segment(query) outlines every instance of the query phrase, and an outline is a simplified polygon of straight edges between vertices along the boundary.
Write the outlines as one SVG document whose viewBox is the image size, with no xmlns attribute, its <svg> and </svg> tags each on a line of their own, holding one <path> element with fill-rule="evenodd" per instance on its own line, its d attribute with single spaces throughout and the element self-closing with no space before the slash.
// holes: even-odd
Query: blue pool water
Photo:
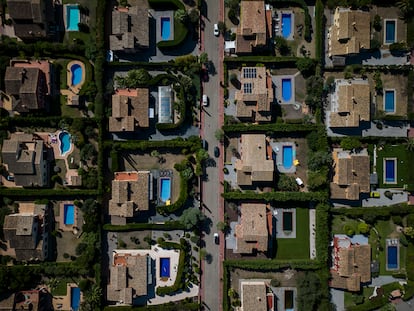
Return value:
<svg viewBox="0 0 414 311">
<path fill-rule="evenodd" d="M 291 22 L 291 18 L 292 20 L 291 14 L 282 14 L 282 36 L 285 38 L 289 38 L 291 34 L 291 26 L 292 28 Z"/>
<path fill-rule="evenodd" d="M 66 7 L 67 13 L 67 30 L 70 31 L 79 31 L 79 27 L 78 25 L 80 22 L 80 11 L 78 6 L 76 5 L 72 5 L 74 6 L 68 6 Z"/>
<path fill-rule="evenodd" d="M 395 94 L 394 90 L 388 90 L 386 91 L 385 92 L 385 101 L 384 108 L 385 112 L 394 112 L 395 110 Z"/>
<path fill-rule="evenodd" d="M 71 287 L 71 307 L 73 311 L 75 311 L 79 310 L 80 302 L 80 292 L 81 292 L 79 287 Z"/>
<path fill-rule="evenodd" d="M 61 154 L 62 156 L 70 150 L 71 146 L 70 138 L 70 134 L 66 132 L 61 132 L 59 135 L 60 144 L 60 148 Z"/>
<path fill-rule="evenodd" d="M 170 199 L 171 199 L 171 179 L 169 178 L 161 178 L 160 181 L 160 197 L 161 201 L 165 202 Z"/>
<path fill-rule="evenodd" d="M 387 249 L 387 268 L 390 269 L 398 269 L 398 253 L 397 246 L 388 246 Z"/>
<path fill-rule="evenodd" d="M 285 102 L 287 102 L 291 100 L 292 96 L 292 83 L 291 79 L 282 79 L 282 97 Z"/>
<path fill-rule="evenodd" d="M 64 207 L 64 224 L 67 225 L 73 225 L 74 223 L 75 210 L 75 206 L 72 204 L 65 204 Z"/>
<path fill-rule="evenodd" d="M 168 40 L 170 39 L 171 29 L 171 21 L 169 17 L 161 17 L 161 36 L 163 40 Z"/>
<path fill-rule="evenodd" d="M 293 163 L 293 147 L 291 146 L 283 146 L 283 165 L 285 169 L 288 169 L 292 167 Z"/>
<path fill-rule="evenodd" d="M 390 44 L 395 42 L 395 21 L 393 21 L 389 20 L 391 21 L 386 21 L 385 30 L 385 43 Z"/>
<path fill-rule="evenodd" d="M 165 278 L 163 277 L 169 278 L 170 276 L 170 258 L 160 258 L 160 277 Z"/>
<path fill-rule="evenodd" d="M 395 160 L 393 159 L 388 159 L 390 160 L 385 160 L 385 181 L 388 182 L 394 182 L 396 181 L 395 172 Z"/>
<path fill-rule="evenodd" d="M 82 67 L 78 64 L 74 64 L 71 66 L 72 82 L 72 86 L 76 86 L 77 85 L 81 82 L 82 78 Z"/>
</svg>

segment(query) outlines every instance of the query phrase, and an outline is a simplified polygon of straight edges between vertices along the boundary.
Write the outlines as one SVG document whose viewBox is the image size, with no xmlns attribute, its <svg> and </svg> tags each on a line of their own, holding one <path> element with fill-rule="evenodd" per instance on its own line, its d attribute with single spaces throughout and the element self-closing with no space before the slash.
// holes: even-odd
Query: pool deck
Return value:
<svg viewBox="0 0 414 311">
<path fill-rule="evenodd" d="M 165 11 L 153 10 L 149 10 L 150 14 L 156 21 L 156 42 L 172 40 L 174 39 L 174 11 L 170 10 Z M 161 30 L 161 18 L 164 17 L 170 18 L 170 36 L 168 40 L 164 40 L 162 37 Z"/>
<path fill-rule="evenodd" d="M 276 238 L 284 238 L 282 239 L 289 238 L 296 238 L 296 209 L 293 208 L 291 209 L 276 208 L 273 210 L 277 212 L 277 214 L 273 216 L 275 218 L 276 222 Z M 292 214 L 292 230 L 290 231 L 284 231 L 283 228 L 283 212 L 291 212 Z M 306 225 L 304 224 L 299 224 L 302 225 Z"/>
<path fill-rule="evenodd" d="M 270 144 L 273 150 L 273 151 L 276 155 L 276 162 L 277 170 L 281 173 L 295 173 L 296 171 L 296 167 L 294 164 L 289 168 L 285 168 L 283 165 L 283 146 L 292 146 L 293 159 L 293 164 L 296 158 L 296 145 L 292 142 L 277 142 L 271 141 Z"/>
<path fill-rule="evenodd" d="M 86 70 L 85 66 L 83 62 L 77 60 L 73 60 L 67 64 L 66 70 L 67 72 L 67 89 L 61 89 L 60 92 L 61 95 L 66 96 L 67 100 L 66 104 L 69 105 L 74 105 L 74 97 L 78 95 L 81 88 L 85 81 L 86 74 Z M 72 74 L 71 67 L 76 64 L 78 64 L 82 69 L 82 75 L 80 83 L 75 86 L 71 85 L 72 78 Z"/>
<path fill-rule="evenodd" d="M 397 267 L 395 268 L 389 268 L 388 265 L 388 254 L 387 252 L 386 255 L 386 266 L 385 266 L 387 271 L 398 271 L 400 267 L 400 262 L 399 258 L 400 254 L 399 239 L 386 239 L 386 248 L 388 253 L 388 248 L 390 246 L 395 246 L 397 250 Z"/>
<path fill-rule="evenodd" d="M 301 73 L 299 73 L 299 72 L 294 75 L 282 75 L 272 76 L 272 81 L 275 86 L 275 98 L 278 104 L 282 106 L 288 104 L 296 104 L 295 97 L 295 76 Z M 282 96 L 282 80 L 285 79 L 290 79 L 291 81 L 292 88 L 291 93 L 292 95 L 290 100 L 285 102 Z M 301 107 L 301 103 L 297 103 L 298 105 L 298 111 Z"/>
<path fill-rule="evenodd" d="M 383 158 L 383 183 L 388 185 L 397 184 L 398 182 L 398 177 L 397 173 L 398 167 L 398 158 L 394 157 L 386 157 L 388 158 Z M 394 162 L 394 181 L 387 181 L 386 178 L 386 171 L 387 173 L 386 165 L 386 161 L 388 160 L 393 160 Z"/>
<path fill-rule="evenodd" d="M 277 11 L 278 16 L 279 20 L 277 26 L 278 24 L 279 28 L 277 32 L 275 28 L 274 26 L 275 36 L 279 36 L 283 37 L 287 40 L 294 40 L 295 24 L 295 16 L 293 11 L 289 10 L 283 10 L 281 11 Z M 291 31 L 289 36 L 285 38 L 283 35 L 282 30 L 283 26 L 282 21 L 282 14 L 289 14 L 291 17 Z"/>
<path fill-rule="evenodd" d="M 67 283 L 67 290 L 66 295 L 62 296 L 53 296 L 53 304 L 54 310 L 60 310 L 71 311 L 71 288 L 74 287 L 78 287 L 77 284 L 73 283 Z M 81 290 L 80 302 L 83 302 L 83 294 Z"/>
</svg>

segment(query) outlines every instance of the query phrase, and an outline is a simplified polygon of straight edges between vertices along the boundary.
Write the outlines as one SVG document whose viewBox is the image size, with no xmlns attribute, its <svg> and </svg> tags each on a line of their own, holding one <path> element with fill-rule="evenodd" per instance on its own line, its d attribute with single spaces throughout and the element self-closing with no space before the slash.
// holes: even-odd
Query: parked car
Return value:
<svg viewBox="0 0 414 311">
<path fill-rule="evenodd" d="M 208 106 L 209 100 L 208 101 L 208 96 L 205 94 L 203 94 L 202 99 L 202 105 L 204 106 Z"/>
<path fill-rule="evenodd" d="M 214 34 L 215 36 L 219 36 L 219 31 L 218 24 L 214 24 Z"/>
<path fill-rule="evenodd" d="M 217 159 L 220 155 L 220 150 L 218 146 L 215 146 L 214 151 L 214 155 Z"/>
<path fill-rule="evenodd" d="M 219 234 L 218 233 L 214 233 L 214 240 L 215 244 L 219 244 Z"/>
</svg>

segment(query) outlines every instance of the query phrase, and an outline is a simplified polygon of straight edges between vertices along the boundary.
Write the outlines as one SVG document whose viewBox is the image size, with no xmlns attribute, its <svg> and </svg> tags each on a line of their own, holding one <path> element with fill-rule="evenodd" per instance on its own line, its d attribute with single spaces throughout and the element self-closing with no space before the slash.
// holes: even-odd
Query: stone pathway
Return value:
<svg viewBox="0 0 414 311">
<path fill-rule="evenodd" d="M 316 210 L 314 209 L 310 209 L 309 212 L 309 232 L 310 232 L 309 236 L 310 242 L 309 240 L 310 246 L 310 258 L 312 259 L 316 259 L 316 251 L 315 234 L 316 234 L 315 230 L 316 220 Z"/>
</svg>

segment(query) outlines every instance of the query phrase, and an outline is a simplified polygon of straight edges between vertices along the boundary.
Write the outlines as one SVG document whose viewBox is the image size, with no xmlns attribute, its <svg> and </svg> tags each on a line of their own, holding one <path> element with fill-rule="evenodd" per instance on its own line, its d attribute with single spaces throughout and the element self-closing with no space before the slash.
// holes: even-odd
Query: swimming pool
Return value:
<svg viewBox="0 0 414 311">
<path fill-rule="evenodd" d="M 169 278 L 170 276 L 170 258 L 160 258 L 160 277 L 163 278 Z"/>
<path fill-rule="evenodd" d="M 79 310 L 80 302 L 80 294 L 81 292 L 79 287 L 71 287 L 71 309 L 74 311 L 75 311 Z"/>
<path fill-rule="evenodd" d="M 72 78 L 71 79 L 71 85 L 74 86 L 78 85 L 82 80 L 82 67 L 78 64 L 73 64 L 71 67 Z"/>
<path fill-rule="evenodd" d="M 385 21 L 385 43 L 387 44 L 391 44 L 395 42 L 395 33 L 396 28 L 395 21 L 393 20 L 389 20 Z"/>
<path fill-rule="evenodd" d="M 293 163 L 293 147 L 291 146 L 283 146 L 283 167 L 286 169 L 288 169 L 292 167 Z"/>
<path fill-rule="evenodd" d="M 387 246 L 387 270 L 391 270 L 398 269 L 398 250 L 397 246 L 393 246 Z"/>
<path fill-rule="evenodd" d="M 384 171 L 385 183 L 395 183 L 396 181 L 396 160 L 394 159 L 384 159 Z"/>
<path fill-rule="evenodd" d="M 66 21 L 67 25 L 66 26 L 66 30 L 71 31 L 79 31 L 79 27 L 78 25 L 80 22 L 80 13 L 79 6 L 77 5 L 67 5 L 66 8 Z"/>
<path fill-rule="evenodd" d="M 162 202 L 166 202 L 166 201 L 171 199 L 171 179 L 169 178 L 161 178 L 160 181 L 160 196 L 159 196 Z"/>
<path fill-rule="evenodd" d="M 384 100 L 384 111 L 387 112 L 395 112 L 395 91 L 393 90 L 387 90 L 385 91 Z"/>
<path fill-rule="evenodd" d="M 169 17 L 161 17 L 161 36 L 162 40 L 168 40 L 170 39 L 171 31 L 171 21 Z"/>
<path fill-rule="evenodd" d="M 291 14 L 283 13 L 282 16 L 282 36 L 285 38 L 289 38 L 291 34 L 292 30 L 291 31 L 292 24 L 291 22 L 292 18 Z"/>
<path fill-rule="evenodd" d="M 293 223 L 292 212 L 283 212 L 283 222 L 282 227 L 283 225 L 283 231 L 292 231 L 293 225 Z"/>
<path fill-rule="evenodd" d="M 288 102 L 291 100 L 292 96 L 292 80 L 290 79 L 282 79 L 282 95 L 283 101 Z"/>
<path fill-rule="evenodd" d="M 61 156 L 64 156 L 71 148 L 70 134 L 66 132 L 62 132 L 59 134 L 60 148 Z"/>
<path fill-rule="evenodd" d="M 72 225 L 74 224 L 75 214 L 75 206 L 72 204 L 65 204 L 64 207 L 64 224 L 67 225 Z"/>
</svg>

